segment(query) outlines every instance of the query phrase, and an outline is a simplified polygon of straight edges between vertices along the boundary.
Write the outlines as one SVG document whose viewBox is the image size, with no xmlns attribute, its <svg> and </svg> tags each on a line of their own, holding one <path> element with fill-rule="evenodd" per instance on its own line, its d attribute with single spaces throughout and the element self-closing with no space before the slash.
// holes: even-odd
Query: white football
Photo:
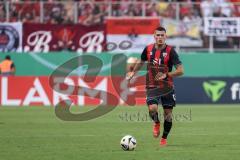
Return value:
<svg viewBox="0 0 240 160">
<path fill-rule="evenodd" d="M 130 135 L 127 135 L 123 137 L 120 142 L 121 148 L 125 151 L 131 151 L 135 149 L 136 147 L 137 142 L 135 138 L 134 137 Z"/>
</svg>

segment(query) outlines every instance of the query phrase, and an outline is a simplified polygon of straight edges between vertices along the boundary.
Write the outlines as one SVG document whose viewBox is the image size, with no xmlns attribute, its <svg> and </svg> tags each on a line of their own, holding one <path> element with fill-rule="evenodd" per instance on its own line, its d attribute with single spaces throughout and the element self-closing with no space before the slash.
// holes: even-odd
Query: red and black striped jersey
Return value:
<svg viewBox="0 0 240 160">
<path fill-rule="evenodd" d="M 147 67 L 148 72 L 146 76 L 146 82 L 147 88 L 150 87 L 164 87 L 165 84 L 172 85 L 173 87 L 173 83 L 172 78 L 168 77 L 167 77 L 162 81 L 157 81 L 155 80 L 155 76 L 160 73 L 164 73 L 171 72 L 174 65 L 175 67 L 183 62 L 181 62 L 178 55 L 174 49 L 174 48 L 168 45 L 167 45 L 162 49 L 157 49 L 155 48 L 155 44 L 151 44 L 147 46 L 146 46 L 141 55 L 141 59 L 142 61 L 146 61 L 148 62 Z"/>
</svg>

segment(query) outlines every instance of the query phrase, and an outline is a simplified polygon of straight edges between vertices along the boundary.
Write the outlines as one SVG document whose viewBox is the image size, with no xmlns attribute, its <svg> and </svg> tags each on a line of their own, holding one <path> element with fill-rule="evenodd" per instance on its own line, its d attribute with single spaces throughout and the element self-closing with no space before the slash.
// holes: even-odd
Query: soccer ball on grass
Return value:
<svg viewBox="0 0 240 160">
<path fill-rule="evenodd" d="M 123 137 L 120 142 L 121 148 L 125 151 L 131 151 L 135 149 L 136 147 L 137 142 L 135 138 L 134 137 L 130 135 L 127 135 Z"/>
</svg>

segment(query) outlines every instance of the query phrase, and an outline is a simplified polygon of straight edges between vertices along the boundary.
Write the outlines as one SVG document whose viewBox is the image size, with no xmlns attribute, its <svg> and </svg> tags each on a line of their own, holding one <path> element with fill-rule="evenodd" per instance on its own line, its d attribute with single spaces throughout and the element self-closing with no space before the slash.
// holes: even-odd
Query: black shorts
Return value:
<svg viewBox="0 0 240 160">
<path fill-rule="evenodd" d="M 176 98 L 175 91 L 173 90 L 168 93 L 164 95 L 159 95 L 155 93 L 152 93 L 148 92 L 148 89 L 147 92 L 147 96 L 146 101 L 147 105 L 155 104 L 158 105 L 161 101 L 163 108 L 172 108 L 176 106 Z"/>
</svg>

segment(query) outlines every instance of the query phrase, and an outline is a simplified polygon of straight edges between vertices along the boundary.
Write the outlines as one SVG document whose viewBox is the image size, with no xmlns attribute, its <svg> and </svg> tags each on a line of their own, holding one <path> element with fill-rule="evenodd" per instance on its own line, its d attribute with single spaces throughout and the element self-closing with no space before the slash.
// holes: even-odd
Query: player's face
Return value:
<svg viewBox="0 0 240 160">
<path fill-rule="evenodd" d="M 154 34 L 155 42 L 157 45 L 161 45 L 165 44 L 166 37 L 166 33 L 163 31 L 158 31 L 156 30 Z"/>
</svg>

